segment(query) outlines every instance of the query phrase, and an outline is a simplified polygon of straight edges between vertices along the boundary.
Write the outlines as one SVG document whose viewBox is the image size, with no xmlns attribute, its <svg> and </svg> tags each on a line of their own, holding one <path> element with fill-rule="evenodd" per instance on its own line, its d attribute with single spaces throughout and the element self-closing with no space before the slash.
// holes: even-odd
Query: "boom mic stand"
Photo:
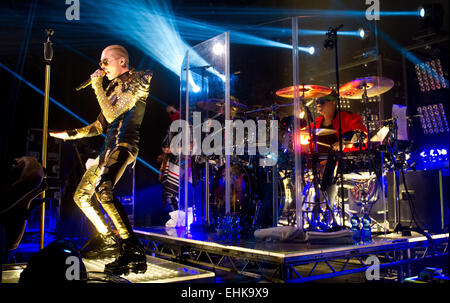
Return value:
<svg viewBox="0 0 450 303">
<path fill-rule="evenodd" d="M 44 60 L 46 61 L 45 76 L 45 84 L 44 107 L 43 128 L 42 151 L 42 165 L 45 171 L 46 170 L 47 162 L 47 152 L 48 130 L 48 122 L 49 100 L 50 78 L 51 63 L 53 55 L 52 43 L 50 39 L 54 33 L 54 29 L 46 29 L 47 40 L 44 44 Z M 44 201 L 41 205 L 40 214 L 40 240 L 39 249 L 42 250 L 44 246 L 45 217 L 45 198 L 46 193 L 45 189 L 42 194 L 42 198 Z"/>
<path fill-rule="evenodd" d="M 327 37 L 324 43 L 324 47 L 327 49 L 330 48 L 335 50 L 335 58 L 336 80 L 337 103 L 338 107 L 338 119 L 339 127 L 338 131 L 339 137 L 339 145 L 338 168 L 338 175 L 340 175 L 342 180 L 341 181 L 340 189 L 342 202 L 342 228 L 345 228 L 345 209 L 344 190 L 342 165 L 343 151 L 342 131 L 341 112 L 340 90 L 339 69 L 338 45 L 337 32 L 343 27 L 343 23 L 341 25 L 335 28 L 330 28 L 326 35 Z"/>
</svg>

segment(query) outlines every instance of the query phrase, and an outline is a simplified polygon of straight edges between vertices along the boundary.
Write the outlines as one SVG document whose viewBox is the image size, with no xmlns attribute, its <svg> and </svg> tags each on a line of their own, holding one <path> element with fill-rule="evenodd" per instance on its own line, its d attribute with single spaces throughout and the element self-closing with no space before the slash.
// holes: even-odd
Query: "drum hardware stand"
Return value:
<svg viewBox="0 0 450 303">
<path fill-rule="evenodd" d="M 323 226 L 323 224 L 328 224 L 328 222 L 321 222 L 320 216 L 324 214 L 321 208 L 321 190 L 319 186 L 319 161 L 317 156 L 318 150 L 318 137 L 315 131 L 316 130 L 315 123 L 312 114 L 310 110 L 306 105 L 305 100 L 305 91 L 303 88 L 303 95 L 300 97 L 301 105 L 306 114 L 307 120 L 306 118 L 309 131 L 309 138 L 312 138 L 309 143 L 312 157 L 311 157 L 313 180 L 311 185 L 307 189 L 307 193 L 313 186 L 315 193 L 313 205 L 312 216 L 311 220 L 314 225 L 316 221 L 319 226 L 313 226 L 312 225 L 313 229 L 318 229 L 320 230 Z M 334 215 L 334 214 L 330 206 L 328 196 L 324 195 L 326 206 L 326 211 L 331 214 L 333 220 L 333 224 L 337 224 Z M 306 203 L 307 198 L 306 194 L 302 205 Z M 314 128 L 311 128 L 311 124 L 314 124 Z M 302 86 L 304 89 L 304 84 Z"/>
<path fill-rule="evenodd" d="M 395 226 L 394 231 L 401 231 L 403 228 L 401 224 L 400 198 L 400 189 L 399 174 L 401 169 L 404 169 L 400 166 L 404 163 L 398 163 L 397 158 L 399 154 L 398 139 L 398 132 L 397 117 L 393 117 L 391 127 L 393 128 L 394 140 L 394 148 L 391 156 L 393 163 L 393 171 L 394 175 L 393 182 L 394 182 L 393 186 L 395 203 L 394 204 L 394 220 Z"/>
<path fill-rule="evenodd" d="M 345 206 L 344 197 L 343 174 L 342 168 L 343 148 L 342 131 L 341 110 L 340 89 L 339 68 L 338 45 L 337 32 L 345 25 L 341 24 L 341 25 L 335 28 L 330 28 L 326 35 L 327 37 L 324 43 L 324 48 L 330 48 L 335 50 L 335 59 L 336 81 L 337 102 L 338 110 L 338 119 L 339 127 L 338 131 L 339 137 L 339 144 L 338 167 L 338 175 L 340 175 L 342 179 L 340 190 L 342 199 L 341 201 L 342 205 L 342 228 L 345 228 Z"/>
<path fill-rule="evenodd" d="M 363 91 L 363 95 L 362 97 L 364 101 L 364 112 L 366 120 L 366 127 L 367 133 L 369 133 L 370 125 L 369 116 L 368 99 L 367 88 L 368 86 L 366 82 L 364 81 L 362 85 Z M 370 158 L 369 142 L 369 138 L 367 135 L 367 145 L 364 144 L 364 138 L 363 141 L 362 147 L 363 146 L 365 145 L 366 157 L 366 161 L 369 161 L 369 179 L 372 172 L 372 161 Z M 363 187 L 363 194 L 362 209 L 363 215 L 368 214 L 367 211 L 367 205 L 369 201 L 367 199 L 366 187 Z M 383 186 L 382 184 L 379 185 Z"/>
<path fill-rule="evenodd" d="M 316 221 L 320 226 L 320 215 L 322 211 L 320 207 L 321 201 L 320 196 L 320 192 L 318 178 L 318 164 L 317 151 L 318 153 L 317 144 L 317 134 L 311 129 L 311 125 L 313 120 L 312 114 L 308 107 L 306 106 L 305 101 L 305 91 L 303 88 L 303 94 L 300 99 L 302 107 L 306 114 L 307 119 L 307 123 L 309 131 L 309 137 L 313 140 L 309 140 L 310 150 L 312 156 L 311 158 L 313 178 L 312 186 L 315 191 L 312 214 L 312 218 L 311 220 L 313 224 L 313 229 L 320 228 L 319 226 L 314 226 Z M 312 188 L 308 186 L 308 192 Z M 314 131 L 316 128 L 314 122 Z M 304 203 L 308 203 L 305 200 Z M 301 86 L 304 88 L 304 85 Z"/>
<path fill-rule="evenodd" d="M 205 197 L 205 216 L 204 218 L 206 226 L 210 226 L 210 185 L 209 181 L 210 177 L 210 169 L 209 160 L 207 157 L 205 160 L 205 174 L 204 179 L 205 193 L 204 191 Z"/>
<path fill-rule="evenodd" d="M 278 193 L 278 165 L 276 162 L 272 167 L 272 215 L 273 221 L 272 226 L 277 228 L 278 224 Z M 274 107 L 272 107 L 272 110 L 269 116 L 269 118 L 273 120 L 278 118 L 275 111 Z M 272 145 L 272 142 L 269 143 Z"/>
<path fill-rule="evenodd" d="M 369 148 L 370 141 L 370 137 L 367 135 L 366 155 L 367 159 L 365 160 L 369 162 L 369 177 L 373 171 L 375 173 L 377 180 L 381 187 L 382 194 L 384 195 L 384 185 L 379 177 L 373 164 L 373 159 L 374 158 L 370 157 L 371 151 Z M 364 108 L 366 120 L 366 128 L 369 135 L 370 124 L 368 104 L 367 83 L 364 81 L 360 88 L 362 87 L 364 90 L 362 98 L 364 102 Z M 367 205 L 365 204 L 370 201 L 363 201 L 363 216 L 367 211 Z M 382 227 L 386 232 L 386 227 L 382 225 L 372 218 L 371 217 L 372 222 L 373 222 L 377 225 Z M 396 148 L 398 151 L 397 131 L 397 127 L 395 127 L 395 134 Z M 398 180 L 394 181 L 398 184 Z M 382 211 L 386 212 L 386 208 Z M 396 186 L 394 183 L 394 189 Z"/>
</svg>

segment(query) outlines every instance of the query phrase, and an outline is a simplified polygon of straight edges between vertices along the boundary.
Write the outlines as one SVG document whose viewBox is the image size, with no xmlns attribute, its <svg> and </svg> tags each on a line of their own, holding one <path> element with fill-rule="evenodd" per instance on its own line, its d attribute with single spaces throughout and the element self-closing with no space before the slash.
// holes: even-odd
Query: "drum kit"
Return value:
<svg viewBox="0 0 450 303">
<path fill-rule="evenodd" d="M 265 155 L 247 156 L 231 156 L 230 177 L 231 177 L 230 208 L 231 213 L 239 218 L 243 230 L 252 230 L 263 227 L 271 227 L 274 216 L 278 216 L 277 220 L 278 224 L 289 225 L 295 224 L 295 145 L 299 140 L 294 140 L 294 134 L 306 140 L 301 149 L 303 187 L 304 191 L 303 210 L 304 227 L 316 230 L 325 230 L 344 222 L 341 213 L 346 216 L 342 209 L 344 197 L 340 197 L 341 205 L 334 201 L 329 189 L 337 184 L 345 184 L 353 198 L 359 201 L 364 208 L 375 201 L 374 186 L 378 176 L 372 161 L 379 155 L 367 146 L 382 142 L 390 132 L 389 127 L 382 127 L 369 137 L 361 131 L 355 131 L 342 135 L 343 148 L 356 146 L 358 151 L 347 153 L 340 152 L 336 145 L 331 144 L 324 138 L 334 137 L 337 141 L 337 131 L 333 129 L 315 129 L 311 113 L 301 116 L 300 129 L 296 132 L 294 128 L 294 103 L 282 104 L 275 104 L 268 106 L 256 105 L 250 108 L 233 98 L 230 103 L 230 111 L 233 118 L 239 117 L 244 119 L 261 120 L 277 119 L 279 123 L 278 141 L 279 145 L 278 161 L 275 169 L 261 167 L 257 161 Z M 352 100 L 358 99 L 367 102 L 367 98 L 378 96 L 387 92 L 395 85 L 391 79 L 380 77 L 363 77 L 340 86 L 340 97 Z M 225 214 L 225 182 L 224 161 L 216 158 L 212 161 L 206 161 L 212 168 L 212 176 L 211 191 L 207 202 L 211 217 L 207 214 L 208 224 L 217 223 L 219 218 Z M 301 85 L 283 88 L 275 92 L 281 98 L 294 99 L 294 90 L 301 99 L 303 112 L 309 111 L 308 107 L 315 99 L 329 95 L 333 89 L 317 85 Z M 197 102 L 196 106 L 201 110 L 216 114 L 215 118 L 224 114 L 225 100 L 215 99 L 208 99 Z M 276 188 L 278 205 L 272 205 L 270 189 Z M 278 208 L 278 213 L 269 211 L 274 207 Z M 277 180 L 275 185 L 267 186 Z M 317 142 L 314 146 L 310 142 Z"/>
</svg>

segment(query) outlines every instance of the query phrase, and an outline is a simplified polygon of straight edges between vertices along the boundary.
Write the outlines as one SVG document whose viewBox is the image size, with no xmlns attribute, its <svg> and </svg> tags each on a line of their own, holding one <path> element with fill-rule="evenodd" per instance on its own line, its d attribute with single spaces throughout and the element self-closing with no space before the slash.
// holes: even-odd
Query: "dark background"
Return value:
<svg viewBox="0 0 450 303">
<path fill-rule="evenodd" d="M 133 45 L 91 25 L 93 16 L 85 17 L 85 3 L 81 0 L 81 21 L 69 21 L 65 19 L 66 1 L 43 1 L 11 0 L 0 3 L 1 14 L 0 43 L 0 62 L 40 89 L 44 89 L 44 76 L 43 43 L 45 39 L 45 28 L 51 27 L 56 31 L 53 40 L 54 55 L 52 63 L 50 96 L 87 121 L 95 121 L 100 109 L 90 88 L 77 92 L 73 88 L 87 79 L 96 68 L 102 49 L 110 44 L 122 44 L 128 49 L 132 66 L 154 71 L 146 113 L 141 129 L 140 157 L 158 170 L 160 164 L 155 160 L 160 153 L 162 140 L 170 123 L 165 110 L 165 104 L 178 106 L 180 85 L 178 76 Z M 448 113 L 448 89 L 424 95 L 419 94 L 413 66 L 409 61 L 403 66 L 401 52 L 384 39 L 379 38 L 379 50 L 383 59 L 365 65 L 357 65 L 365 49 L 375 46 L 375 40 L 352 41 L 342 38 L 339 59 L 342 65 L 355 63 L 355 67 L 341 71 L 341 84 L 377 71 L 383 76 L 394 80 L 395 87 L 384 95 L 380 114 L 382 119 L 390 118 L 392 103 L 408 105 L 410 114 L 416 114 L 416 106 L 444 102 Z M 366 11 L 365 1 L 318 0 L 314 1 L 172 1 L 172 9 L 175 15 L 219 25 L 225 28 L 238 29 L 251 25 L 261 25 L 273 20 L 287 18 L 291 9 L 301 9 Z M 289 86 L 292 81 L 292 61 L 290 51 L 264 47 L 232 44 L 231 72 L 236 73 L 232 87 L 232 93 L 242 104 L 267 106 L 276 102 L 287 102 L 275 95 L 276 90 Z M 43 96 L 2 68 L 0 74 L 2 131 L 1 142 L 2 161 L 7 161 L 25 154 L 28 130 L 32 128 L 42 128 L 43 110 Z M 139 162 L 136 167 L 136 191 L 135 224 L 139 226 L 161 225 L 166 221 L 161 198 L 161 188 L 157 181 L 157 174 Z M 413 52 L 422 60 L 440 58 L 448 80 L 448 32 L 448 1 L 386 1 L 381 1 L 381 11 L 414 11 L 423 3 L 442 3 L 444 12 L 442 30 L 435 38 L 444 38 L 440 43 L 425 44 Z M 302 81 L 308 84 L 335 85 L 333 52 L 327 53 L 321 48 L 323 37 L 310 37 L 300 40 L 300 44 L 314 43 L 319 56 L 310 58 L 301 55 L 306 61 L 300 68 Z M 103 141 L 102 137 L 62 143 L 61 175 L 58 181 L 66 190 L 79 180 L 81 166 L 74 152 L 76 146 L 84 156 L 99 149 Z M 412 39 L 421 26 L 419 18 L 412 16 L 382 17 L 378 23 L 379 29 L 404 48 L 422 43 Z M 50 102 L 49 117 L 49 130 L 60 130 L 81 127 L 81 122 Z M 306 21 L 302 25 L 324 29 L 344 23 L 349 31 L 359 24 L 364 27 L 370 25 L 357 19 L 328 16 Z M 413 139 L 424 144 L 438 141 L 448 144 L 448 135 L 422 138 L 420 129 L 412 132 Z M 292 43 L 289 36 L 271 39 L 285 43 Z M 202 40 L 185 39 L 192 46 Z M 32 10 L 33 22 L 27 22 Z M 405 85 L 405 74 L 409 86 Z"/>
</svg>

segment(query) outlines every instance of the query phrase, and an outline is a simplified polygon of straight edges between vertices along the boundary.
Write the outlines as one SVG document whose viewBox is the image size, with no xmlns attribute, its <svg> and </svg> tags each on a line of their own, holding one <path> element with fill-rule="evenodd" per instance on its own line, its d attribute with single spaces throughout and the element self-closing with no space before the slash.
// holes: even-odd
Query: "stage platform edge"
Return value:
<svg viewBox="0 0 450 303">
<path fill-rule="evenodd" d="M 147 249 L 147 253 L 157 256 L 167 258 L 185 264 L 199 265 L 203 267 L 218 269 L 272 282 L 305 282 L 364 272 L 368 270 L 372 264 L 368 262 L 370 256 L 374 256 L 379 263 L 380 269 L 391 268 L 396 271 L 400 282 L 410 273 L 412 262 L 444 256 L 448 256 L 449 233 L 432 235 L 432 246 L 426 237 L 413 232 L 412 236 L 407 237 L 396 234 L 374 237 L 373 243 L 360 245 L 311 245 L 307 243 L 280 243 L 276 244 L 254 241 L 235 243 L 228 243 L 217 241 L 199 240 L 196 235 L 178 236 L 183 234 L 179 229 L 159 227 L 151 228 L 135 228 L 134 232 Z M 321 266 L 326 268 L 325 272 L 317 272 Z"/>
</svg>

